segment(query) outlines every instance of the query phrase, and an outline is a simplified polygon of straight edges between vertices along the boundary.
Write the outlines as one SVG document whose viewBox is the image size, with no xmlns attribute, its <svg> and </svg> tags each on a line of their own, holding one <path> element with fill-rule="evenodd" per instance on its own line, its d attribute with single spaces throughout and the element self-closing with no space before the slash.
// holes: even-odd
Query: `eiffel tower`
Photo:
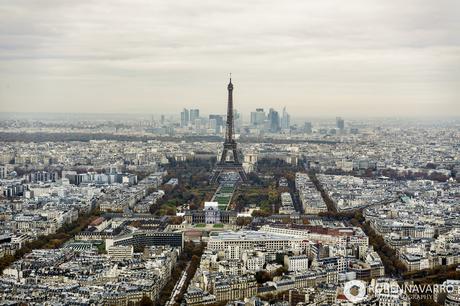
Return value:
<svg viewBox="0 0 460 306">
<path fill-rule="evenodd" d="M 238 173 L 241 181 L 246 181 L 247 179 L 246 175 L 243 168 L 238 156 L 237 144 L 233 137 L 234 131 L 233 108 L 233 85 L 231 79 L 231 73 L 230 75 L 230 81 L 227 87 L 228 91 L 227 119 L 226 124 L 226 129 L 225 140 L 223 144 L 223 150 L 220 159 L 216 165 L 214 171 L 211 183 L 216 183 L 221 175 L 227 172 L 231 172 Z"/>
</svg>

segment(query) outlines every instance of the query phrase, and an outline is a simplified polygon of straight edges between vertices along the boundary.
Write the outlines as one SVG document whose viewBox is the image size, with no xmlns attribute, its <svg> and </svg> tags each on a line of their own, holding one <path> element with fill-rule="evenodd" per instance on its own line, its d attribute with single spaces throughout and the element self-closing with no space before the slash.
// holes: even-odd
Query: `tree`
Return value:
<svg viewBox="0 0 460 306">
<path fill-rule="evenodd" d="M 154 304 L 153 302 L 148 296 L 144 295 L 140 301 L 139 304 L 139 306 L 153 306 Z"/>
<path fill-rule="evenodd" d="M 289 271 L 284 267 L 279 267 L 281 268 L 277 268 L 272 274 L 272 276 L 281 276 Z"/>
<path fill-rule="evenodd" d="M 239 226 L 246 226 L 250 224 L 252 220 L 252 218 L 248 217 L 238 217 L 236 221 L 236 224 Z"/>
<path fill-rule="evenodd" d="M 179 216 L 172 216 L 170 217 L 169 218 L 169 223 L 174 225 L 178 225 L 182 223 L 183 222 L 183 218 Z"/>
<path fill-rule="evenodd" d="M 263 284 L 264 283 L 272 280 L 272 278 L 268 272 L 264 270 L 260 270 L 262 271 L 257 271 L 255 275 L 256 280 L 259 284 Z"/>
<path fill-rule="evenodd" d="M 265 211 L 259 210 L 255 210 L 252 212 L 252 216 L 255 217 L 266 217 L 271 215 L 270 213 Z"/>
</svg>

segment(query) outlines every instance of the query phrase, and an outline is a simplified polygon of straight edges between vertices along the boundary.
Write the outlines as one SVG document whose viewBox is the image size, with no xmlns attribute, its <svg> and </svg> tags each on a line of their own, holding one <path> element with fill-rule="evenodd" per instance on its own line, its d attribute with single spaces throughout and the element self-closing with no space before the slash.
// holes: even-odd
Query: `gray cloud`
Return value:
<svg viewBox="0 0 460 306">
<path fill-rule="evenodd" d="M 337 0 L 317 1 L 200 1 L 100 0 L 96 1 L 38 0 L 0 1 L 0 107 L 5 111 L 146 112 L 178 112 L 183 106 L 198 107 L 207 112 L 225 112 L 225 88 L 227 72 L 234 72 L 236 103 L 239 109 L 246 112 L 258 106 L 280 108 L 286 105 L 291 112 L 300 115 L 434 115 L 460 115 L 458 85 L 460 81 L 460 3 L 456 1 L 380 1 L 376 0 L 344 1 Z"/>
</svg>

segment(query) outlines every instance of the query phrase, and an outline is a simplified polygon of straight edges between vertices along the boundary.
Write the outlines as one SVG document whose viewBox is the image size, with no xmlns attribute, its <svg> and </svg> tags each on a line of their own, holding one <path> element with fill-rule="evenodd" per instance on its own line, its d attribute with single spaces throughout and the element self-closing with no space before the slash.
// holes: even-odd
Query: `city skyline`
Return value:
<svg viewBox="0 0 460 306">
<path fill-rule="evenodd" d="M 258 107 L 295 109 L 296 116 L 371 116 L 459 116 L 458 92 L 454 86 L 460 82 L 459 63 L 459 42 L 454 35 L 459 29 L 459 4 L 454 1 L 431 2 L 425 1 L 392 2 L 358 1 L 342 6 L 337 1 L 276 3 L 272 2 L 249 3 L 243 2 L 222 3 L 200 2 L 162 4 L 144 1 L 108 3 L 51 1 L 29 2 L 17 1 L 0 5 L 2 19 L 0 51 L 0 108 L 2 112 L 135 113 L 175 113 L 186 105 L 192 105 L 205 113 L 225 113 L 225 93 L 222 89 L 230 71 L 237 89 L 234 108 L 246 114 Z"/>
<path fill-rule="evenodd" d="M 201 305 L 326 306 L 370 305 L 405 306 L 460 306 L 460 67 L 460 2 L 452 0 L 429 1 L 331 0 L 178 1 L 140 0 L 17 0 L 0 2 L 0 305 L 84 305 L 197 306 Z"/>
</svg>

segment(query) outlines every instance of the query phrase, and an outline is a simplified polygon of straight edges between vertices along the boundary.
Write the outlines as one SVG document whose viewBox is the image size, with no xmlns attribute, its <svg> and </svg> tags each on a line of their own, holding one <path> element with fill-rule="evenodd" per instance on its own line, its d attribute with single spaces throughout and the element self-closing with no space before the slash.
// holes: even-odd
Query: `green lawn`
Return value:
<svg viewBox="0 0 460 306">
<path fill-rule="evenodd" d="M 223 187 L 220 189 L 220 193 L 232 193 L 234 192 L 234 188 L 232 187 Z"/>
<path fill-rule="evenodd" d="M 235 190 L 235 186 L 229 185 L 223 185 L 215 195 L 213 201 L 217 202 L 218 204 L 218 208 L 221 210 L 226 210 L 229 203 Z"/>
<path fill-rule="evenodd" d="M 225 226 L 221 223 L 217 224 L 214 224 L 213 227 L 216 228 L 222 228 Z"/>
<path fill-rule="evenodd" d="M 217 196 L 216 196 L 214 200 L 220 205 L 224 204 L 227 205 L 231 198 L 230 196 L 225 196 L 219 195 Z"/>
</svg>

